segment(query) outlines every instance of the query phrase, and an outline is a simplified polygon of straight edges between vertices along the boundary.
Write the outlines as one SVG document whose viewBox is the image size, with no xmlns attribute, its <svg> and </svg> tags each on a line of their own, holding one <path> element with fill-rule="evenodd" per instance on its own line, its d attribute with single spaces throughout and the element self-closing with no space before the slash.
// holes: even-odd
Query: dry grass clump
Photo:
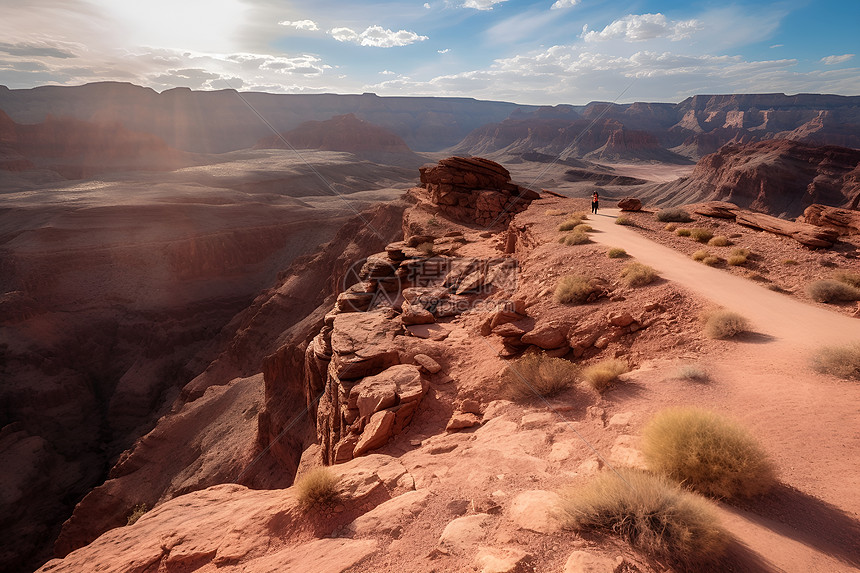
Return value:
<svg viewBox="0 0 860 573">
<path fill-rule="evenodd" d="M 847 284 L 856 288 L 860 288 L 860 273 L 854 273 L 846 271 L 838 271 L 840 272 L 834 273 L 833 278 L 838 281 Z"/>
<path fill-rule="evenodd" d="M 710 255 L 712 256 L 708 256 L 701 260 L 702 263 L 708 266 L 716 266 L 722 262 L 722 259 L 719 257 Z"/>
<path fill-rule="evenodd" d="M 561 509 L 566 518 L 567 526 L 575 530 L 592 530 L 621 536 L 634 547 L 654 557 L 668 561 L 680 568 L 688 570 L 700 570 L 717 561 L 724 552 L 729 539 L 707 501 L 696 495 L 682 490 L 664 478 L 638 470 L 626 468 L 618 471 L 605 471 L 583 487 L 563 492 Z"/>
<path fill-rule="evenodd" d="M 575 232 L 580 232 L 585 233 L 593 231 L 593 228 L 589 225 L 585 223 L 582 223 L 573 228 L 574 233 Z"/>
<path fill-rule="evenodd" d="M 721 247 L 728 246 L 732 244 L 730 240 L 726 236 L 718 235 L 713 237 L 708 241 L 708 245 L 712 246 Z"/>
<path fill-rule="evenodd" d="M 606 255 L 610 258 L 623 258 L 627 256 L 626 250 L 622 248 L 611 248 Z"/>
<path fill-rule="evenodd" d="M 570 246 L 577 245 L 585 244 L 591 242 L 591 240 L 585 232 L 575 231 L 560 238 L 559 241 L 562 244 Z"/>
<path fill-rule="evenodd" d="M 687 364 L 679 367 L 676 373 L 676 377 L 684 380 L 688 380 L 698 382 L 707 382 L 710 378 L 706 370 L 694 364 Z"/>
<path fill-rule="evenodd" d="M 587 301 L 590 295 L 598 290 L 594 284 L 594 280 L 580 275 L 566 275 L 560 279 L 554 292 L 554 298 L 556 302 L 565 303 L 581 304 Z"/>
<path fill-rule="evenodd" d="M 655 216 L 658 222 L 689 222 L 693 220 L 689 213 L 679 208 L 666 208 L 668 209 L 663 209 L 657 212 Z"/>
<path fill-rule="evenodd" d="M 664 231 L 672 232 L 676 230 L 678 226 L 677 224 L 673 223 L 667 223 L 664 227 Z"/>
<path fill-rule="evenodd" d="M 690 230 L 690 237 L 698 242 L 705 243 L 709 242 L 713 236 L 712 232 L 706 229 L 702 228 L 694 228 Z"/>
<path fill-rule="evenodd" d="M 814 301 L 827 303 L 834 302 L 854 301 L 860 300 L 860 289 L 851 285 L 837 280 L 827 279 L 811 282 L 806 288 L 807 293 Z"/>
<path fill-rule="evenodd" d="M 146 503 L 142 503 L 134 506 L 130 512 L 127 517 L 127 525 L 132 525 L 138 521 L 148 510 Z"/>
<path fill-rule="evenodd" d="M 687 228 L 677 228 L 675 232 L 677 236 L 687 237 L 691 236 L 691 230 Z"/>
<path fill-rule="evenodd" d="M 638 262 L 631 262 L 622 269 L 620 276 L 623 283 L 630 287 L 634 287 L 643 286 L 651 283 L 659 276 L 656 271 L 651 267 Z"/>
<path fill-rule="evenodd" d="M 727 258 L 727 263 L 732 266 L 740 266 L 745 265 L 748 261 L 747 257 L 740 255 L 732 255 Z"/>
<path fill-rule="evenodd" d="M 297 491 L 298 500 L 301 505 L 307 508 L 314 506 L 331 504 L 336 501 L 339 495 L 337 486 L 339 478 L 332 470 L 327 467 L 317 467 L 304 474 L 295 484 Z"/>
<path fill-rule="evenodd" d="M 629 369 L 627 362 L 620 359 L 607 359 L 601 361 L 586 368 L 583 372 L 583 377 L 590 387 L 601 393 L 607 389 L 622 374 L 626 373 Z"/>
<path fill-rule="evenodd" d="M 812 368 L 819 373 L 828 374 L 845 379 L 860 379 L 860 341 L 847 346 L 831 346 L 819 348 L 812 356 L 811 360 Z"/>
<path fill-rule="evenodd" d="M 796 266 L 800 264 L 799 262 L 793 259 L 786 259 L 782 261 L 782 264 L 786 266 Z"/>
<path fill-rule="evenodd" d="M 710 256 L 710 253 L 706 250 L 704 248 L 693 253 L 691 256 L 694 260 L 698 261 L 702 261 L 706 258 Z"/>
<path fill-rule="evenodd" d="M 524 401 L 538 396 L 549 397 L 557 394 L 575 385 L 578 369 L 573 363 L 560 358 L 555 358 L 538 353 L 525 355 L 509 364 L 502 375 L 502 394 L 509 399 L 516 401 Z"/>
<path fill-rule="evenodd" d="M 558 231 L 570 231 L 574 229 L 577 225 L 581 224 L 581 220 L 577 219 L 570 219 L 565 221 L 558 226 Z"/>
<path fill-rule="evenodd" d="M 631 217 L 623 216 L 623 215 L 617 217 L 614 223 L 618 225 L 631 226 L 636 226 L 634 221 Z"/>
<path fill-rule="evenodd" d="M 750 327 L 748 320 L 740 314 L 728 310 L 720 309 L 703 314 L 702 319 L 706 336 L 715 339 L 723 339 L 730 338 L 740 333 L 749 331 Z"/>
<path fill-rule="evenodd" d="M 701 493 L 720 498 L 749 497 L 767 492 L 776 482 L 774 468 L 767 455 L 747 431 L 737 424 L 711 411 L 689 407 L 663 409 L 643 429 L 642 452 L 650 469 Z"/>
</svg>

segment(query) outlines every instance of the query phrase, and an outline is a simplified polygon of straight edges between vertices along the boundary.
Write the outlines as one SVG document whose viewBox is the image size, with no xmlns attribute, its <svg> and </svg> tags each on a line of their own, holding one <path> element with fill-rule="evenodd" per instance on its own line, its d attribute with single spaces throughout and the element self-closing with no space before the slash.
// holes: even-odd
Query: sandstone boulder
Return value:
<svg viewBox="0 0 860 573">
<path fill-rule="evenodd" d="M 638 198 L 630 197 L 626 197 L 618 202 L 618 208 L 624 211 L 640 211 L 642 207 L 642 203 Z"/>
<path fill-rule="evenodd" d="M 561 501 L 560 496 L 554 492 L 539 490 L 524 491 L 517 495 L 512 502 L 509 511 L 511 519 L 518 527 L 539 533 L 547 534 L 556 532 L 561 530 L 563 526 L 563 519 L 559 512 Z"/>
<path fill-rule="evenodd" d="M 798 221 L 834 230 L 840 235 L 851 235 L 860 234 L 860 211 L 852 209 L 843 209 L 817 204 L 813 204 L 806 208 L 802 216 L 798 218 Z"/>
<path fill-rule="evenodd" d="M 539 325 L 534 329 L 522 335 L 520 339 L 522 343 L 534 345 L 546 350 L 552 350 L 567 345 L 567 332 L 557 324 L 549 323 Z"/>
</svg>

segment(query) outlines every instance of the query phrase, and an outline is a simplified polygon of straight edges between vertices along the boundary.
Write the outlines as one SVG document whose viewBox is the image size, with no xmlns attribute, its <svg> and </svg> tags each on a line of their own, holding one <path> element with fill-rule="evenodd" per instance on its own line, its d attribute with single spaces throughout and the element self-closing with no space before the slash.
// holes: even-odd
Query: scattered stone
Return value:
<svg viewBox="0 0 860 573">
<path fill-rule="evenodd" d="M 621 427 L 628 426 L 630 423 L 634 412 L 625 412 L 613 415 L 609 420 L 607 426 L 610 427 Z"/>
<path fill-rule="evenodd" d="M 357 518 L 345 527 L 345 532 L 350 536 L 360 536 L 382 534 L 389 534 L 406 525 L 420 513 L 428 504 L 431 494 L 428 489 L 407 492 L 383 503 L 372 510 Z"/>
<path fill-rule="evenodd" d="M 441 365 L 431 357 L 425 354 L 416 354 L 413 358 L 414 362 L 421 367 L 421 369 L 430 374 L 436 374 L 442 369 Z"/>
<path fill-rule="evenodd" d="M 569 557 L 564 568 L 563 573 L 615 573 L 616 569 L 619 564 L 619 560 L 583 551 L 574 551 Z"/>
<path fill-rule="evenodd" d="M 647 469 L 647 465 L 643 456 L 638 448 L 639 444 L 639 438 L 631 435 L 622 435 L 617 437 L 610 453 L 610 458 L 614 465 L 625 467 L 629 467 L 643 469 Z"/>
<path fill-rule="evenodd" d="M 455 412 L 446 426 L 446 431 L 454 431 L 473 427 L 480 424 L 480 418 L 476 415 L 472 413 Z"/>
<path fill-rule="evenodd" d="M 470 398 L 465 398 L 460 404 L 458 410 L 464 413 L 470 413 L 479 416 L 482 414 L 481 410 L 481 406 L 479 402 L 475 400 Z"/>
<path fill-rule="evenodd" d="M 518 527 L 539 533 L 547 534 L 562 530 L 563 520 L 558 509 L 561 502 L 560 496 L 553 492 L 541 490 L 530 490 L 518 494 L 513 500 L 509 510 L 511 519 Z"/>
<path fill-rule="evenodd" d="M 464 551 L 473 548 L 486 538 L 488 525 L 493 521 L 493 517 L 488 514 L 481 513 L 457 518 L 446 525 L 439 539 L 439 545 L 455 551 Z"/>
<path fill-rule="evenodd" d="M 546 426 L 554 423 L 558 421 L 558 417 L 554 414 L 550 412 L 536 412 L 523 415 L 520 424 L 520 429 L 532 429 Z"/>
<path fill-rule="evenodd" d="M 518 548 L 482 548 L 476 556 L 475 562 L 481 573 L 529 573 L 534 571 L 532 563 L 532 556 L 528 553 Z"/>
<path fill-rule="evenodd" d="M 623 312 L 621 313 L 613 313 L 608 316 L 608 320 L 613 326 L 622 327 L 626 327 L 630 325 L 634 322 L 633 316 L 628 312 Z"/>
<path fill-rule="evenodd" d="M 550 323 L 539 325 L 534 329 L 522 335 L 521 340 L 524 344 L 531 344 L 546 350 L 551 350 L 567 345 L 566 332 L 563 332 L 557 325 Z"/>
<path fill-rule="evenodd" d="M 433 313 L 420 306 L 404 302 L 402 306 L 402 311 L 401 318 L 404 325 L 418 325 L 435 323 L 435 318 Z"/>
</svg>

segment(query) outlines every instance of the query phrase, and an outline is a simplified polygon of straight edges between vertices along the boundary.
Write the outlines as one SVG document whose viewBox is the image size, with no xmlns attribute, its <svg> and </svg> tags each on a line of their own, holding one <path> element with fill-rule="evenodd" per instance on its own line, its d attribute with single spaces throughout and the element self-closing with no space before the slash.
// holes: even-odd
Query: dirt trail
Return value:
<svg viewBox="0 0 860 573">
<path fill-rule="evenodd" d="M 818 307 L 769 290 L 751 281 L 699 263 L 676 251 L 658 244 L 628 228 L 613 223 L 620 213 L 619 209 L 601 209 L 598 215 L 590 215 L 589 223 L 597 232 L 590 236 L 595 241 L 610 246 L 624 248 L 631 257 L 658 270 L 661 277 L 679 284 L 719 305 L 744 315 L 752 322 L 755 332 L 772 341 L 798 349 L 808 349 L 813 346 L 843 344 L 847 341 L 860 340 L 860 320 Z"/>
<path fill-rule="evenodd" d="M 702 264 L 650 240 L 631 229 L 614 224 L 619 209 L 602 209 L 598 215 L 590 215 L 589 223 L 595 230 L 591 240 L 608 246 L 624 248 L 631 257 L 656 269 L 662 278 L 674 282 L 718 305 L 742 314 L 750 320 L 756 333 L 740 342 L 725 341 L 725 354 L 702 357 L 717 393 L 699 398 L 693 403 L 719 410 L 741 421 L 760 440 L 775 462 L 783 485 L 749 513 L 723 505 L 721 511 L 725 526 L 752 550 L 780 570 L 814 572 L 855 571 L 860 569 L 860 479 L 857 472 L 857 454 L 860 449 L 860 384 L 817 374 L 809 368 L 809 354 L 820 345 L 838 345 L 860 340 L 860 321 L 766 289 L 751 281 Z M 684 403 L 684 397 L 669 395 L 659 399 Z"/>
</svg>

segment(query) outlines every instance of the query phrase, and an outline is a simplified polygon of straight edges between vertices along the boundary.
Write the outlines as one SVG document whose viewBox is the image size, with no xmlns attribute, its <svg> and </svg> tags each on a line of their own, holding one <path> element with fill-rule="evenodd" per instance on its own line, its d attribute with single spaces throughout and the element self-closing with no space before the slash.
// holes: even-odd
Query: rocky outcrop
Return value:
<svg viewBox="0 0 860 573">
<path fill-rule="evenodd" d="M 638 198 L 632 197 L 625 197 L 619 201 L 617 205 L 620 210 L 625 211 L 640 211 L 642 207 L 642 202 Z"/>
<path fill-rule="evenodd" d="M 539 198 L 539 194 L 533 191 L 512 183 L 509 171 L 495 162 L 481 158 L 452 157 L 441 161 L 437 164 L 420 167 L 420 180 L 425 189 L 429 192 L 430 202 L 447 216 L 455 220 L 493 228 L 505 227 L 514 215 L 526 209 L 532 200 Z"/>
<path fill-rule="evenodd" d="M 717 201 L 696 206 L 693 211 L 698 214 L 713 217 L 736 220 L 739 224 L 756 229 L 790 237 L 805 246 L 813 248 L 831 248 L 838 239 L 839 232 L 831 228 L 800 222 L 791 221 L 743 209 L 731 203 Z"/>
<path fill-rule="evenodd" d="M 799 221 L 826 228 L 836 231 L 840 235 L 851 235 L 860 234 L 860 211 L 853 209 L 843 209 L 816 204 L 808 206 L 802 216 L 797 219 Z"/>
<path fill-rule="evenodd" d="M 860 150 L 830 146 L 814 146 L 786 140 L 771 140 L 743 145 L 731 145 L 701 159 L 690 176 L 670 183 L 647 186 L 638 191 L 637 195 L 654 203 L 669 206 L 710 201 L 727 201 L 750 210 L 787 217 L 797 217 L 811 204 L 816 203 L 845 208 L 856 208 L 860 199 Z"/>
</svg>

